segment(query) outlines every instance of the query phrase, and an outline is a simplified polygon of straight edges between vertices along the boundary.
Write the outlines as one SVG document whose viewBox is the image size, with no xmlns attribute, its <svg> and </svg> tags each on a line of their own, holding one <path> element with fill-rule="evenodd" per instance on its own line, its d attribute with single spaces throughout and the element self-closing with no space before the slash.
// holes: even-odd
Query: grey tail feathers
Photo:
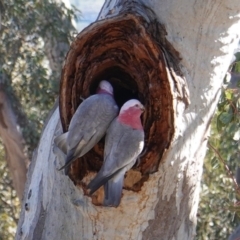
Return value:
<svg viewBox="0 0 240 240">
<path fill-rule="evenodd" d="M 122 191 L 124 178 L 124 174 L 122 175 L 121 173 L 121 175 L 116 177 L 116 179 L 110 179 L 106 184 L 105 182 L 104 189 L 105 195 L 104 202 L 104 206 L 109 206 L 118 207 L 120 203 L 122 195 Z"/>
<path fill-rule="evenodd" d="M 107 176 L 103 176 L 101 172 L 101 169 L 92 181 L 88 184 L 87 188 L 90 189 L 90 195 L 92 194 L 99 188 L 103 185 L 110 179 L 116 175 L 122 170 L 123 170 L 124 167 L 117 170 L 117 171 L 112 174 Z"/>
<path fill-rule="evenodd" d="M 90 195 L 91 195 L 96 191 L 103 185 L 111 178 L 111 176 L 107 177 L 103 176 L 101 177 L 97 176 L 88 184 L 87 188 L 90 189 Z"/>
</svg>

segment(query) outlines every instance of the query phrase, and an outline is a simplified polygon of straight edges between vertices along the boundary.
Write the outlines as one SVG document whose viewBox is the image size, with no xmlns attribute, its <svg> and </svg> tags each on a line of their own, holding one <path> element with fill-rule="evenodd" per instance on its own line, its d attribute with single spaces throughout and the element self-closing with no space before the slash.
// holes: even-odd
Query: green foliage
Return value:
<svg viewBox="0 0 240 240">
<path fill-rule="evenodd" d="M 69 9 L 61 2 L 58 3 L 52 0 L 43 0 L 39 1 L 31 0 L 2 0 L 0 3 L 1 13 L 0 40 L 0 85 L 8 95 L 22 131 L 27 147 L 30 160 L 31 158 L 31 153 L 38 143 L 39 137 L 44 121 L 52 106 L 58 94 L 59 76 L 61 71 L 61 65 L 69 45 L 75 32 L 71 22 L 75 17 L 75 11 Z M 19 202 L 13 189 L 5 159 L 3 146 L 0 141 L 0 240 L 6 240 L 14 238 L 19 210 Z M 66 46 L 59 54 L 58 58 L 53 61 L 59 68 L 52 68 L 49 51 L 58 44 L 62 44 Z"/>
<path fill-rule="evenodd" d="M 20 0 L 5 0 L 1 2 L 3 10 L 2 23 L 0 31 L 2 41 L 0 44 L 0 82 L 4 83 L 5 88 L 12 100 L 12 104 L 19 118 L 19 124 L 21 125 L 28 148 L 30 152 L 35 148 L 38 141 L 38 137 L 42 128 L 44 120 L 46 116 L 53 104 L 58 94 L 59 77 L 61 69 L 57 72 L 53 69 L 49 68 L 49 60 L 46 55 L 50 51 L 49 46 L 53 47 L 57 43 L 63 43 L 69 45 L 74 31 L 71 21 L 76 15 L 73 11 L 66 8 L 64 4 L 49 0 L 40 1 Z M 67 51 L 60 52 L 60 59 L 56 60 L 60 66 Z"/>
<path fill-rule="evenodd" d="M 238 53 L 235 53 L 235 59 L 236 57 L 235 62 L 240 62 L 240 52 L 236 52 Z"/>
<path fill-rule="evenodd" d="M 204 167 L 202 183 L 202 189 L 199 207 L 197 231 L 197 239 L 227 239 L 239 223 L 240 220 L 239 209 L 235 206 L 237 202 L 236 190 L 233 183 L 231 175 L 234 177 L 239 161 L 240 154 L 239 147 L 240 135 L 239 131 L 240 127 L 240 89 L 223 89 L 216 113 L 212 121 L 211 128 L 211 135 L 209 141 L 209 147 L 204 164 Z M 230 169 L 226 171 L 226 165 Z"/>
<path fill-rule="evenodd" d="M 234 72 L 239 73 L 240 73 L 240 61 L 238 62 L 236 62 L 234 66 Z"/>
<path fill-rule="evenodd" d="M 55 44 L 60 42 L 69 44 L 74 33 L 71 21 L 75 16 L 74 11 L 67 9 L 63 3 L 57 3 L 51 0 L 1 0 L 0 5 L 1 10 L 0 47 L 0 83 L 4 83 L 5 89 L 10 97 L 30 153 L 36 146 L 45 118 L 58 94 L 59 74 L 50 68 L 47 54 L 46 45 L 50 43 Z M 219 158 L 210 147 L 204 165 L 201 199 L 199 207 L 198 220 L 197 239 L 226 239 L 237 225 L 239 208 L 234 205 L 236 201 L 236 193 L 232 181 Z M 218 151 L 231 171 L 235 172 L 240 154 L 239 150 L 240 122 L 239 118 L 240 104 L 240 95 L 238 90 L 229 90 L 224 90 L 219 103 L 217 112 L 213 120 L 210 142 Z M 13 239 L 18 218 L 19 202 L 14 191 L 5 162 L 2 144 L 0 145 L 0 240 Z M 240 53 L 238 53 L 233 68 L 234 72 L 240 72 Z M 63 58 L 66 52 L 62 52 L 59 56 Z"/>
<path fill-rule="evenodd" d="M 20 204 L 18 199 L 16 195 L 16 191 L 13 189 L 12 184 L 11 178 L 10 178 L 8 169 L 6 165 L 6 161 L 4 160 L 3 147 L 1 143 L 0 146 L 0 177 L 1 175 L 0 182 L 0 240 L 10 240 L 14 239 L 15 232 L 18 219 L 18 213 L 20 208 Z"/>
</svg>

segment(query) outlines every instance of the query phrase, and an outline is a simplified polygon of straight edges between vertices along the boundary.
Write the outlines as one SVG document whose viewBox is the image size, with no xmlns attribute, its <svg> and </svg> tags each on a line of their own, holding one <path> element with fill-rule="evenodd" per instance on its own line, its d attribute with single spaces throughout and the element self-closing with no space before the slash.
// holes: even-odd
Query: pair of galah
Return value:
<svg viewBox="0 0 240 240">
<path fill-rule="evenodd" d="M 144 146 L 144 133 L 140 117 L 144 109 L 143 105 L 136 99 L 129 100 L 122 106 L 118 116 L 118 107 L 114 99 L 112 85 L 107 81 L 103 80 L 100 83 L 96 94 L 91 96 L 82 102 L 76 111 L 70 123 L 68 132 L 56 137 L 55 142 L 58 147 L 67 155 L 65 165 L 58 170 L 65 168 L 65 173 L 68 173 L 71 162 L 87 153 L 106 133 L 104 152 L 104 160 L 103 165 L 95 177 L 88 185 L 91 195 L 103 185 L 105 194 L 104 201 L 104 205 L 117 207 L 120 203 L 125 173 L 134 165 Z"/>
</svg>

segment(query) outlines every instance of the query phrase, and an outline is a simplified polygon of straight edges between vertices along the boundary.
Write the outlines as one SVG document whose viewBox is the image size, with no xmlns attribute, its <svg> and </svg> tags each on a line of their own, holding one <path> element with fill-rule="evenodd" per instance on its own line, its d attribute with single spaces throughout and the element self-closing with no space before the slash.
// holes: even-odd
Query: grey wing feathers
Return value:
<svg viewBox="0 0 240 240">
<path fill-rule="evenodd" d="M 143 146 L 144 135 L 143 131 L 138 130 L 134 130 L 128 126 L 124 125 L 118 123 L 116 118 L 111 124 L 107 132 L 105 142 L 104 157 L 104 161 L 103 165 L 101 169 L 96 176 L 90 183 L 87 187 L 91 189 L 90 194 L 94 192 L 100 187 L 115 177 L 121 172 L 122 176 L 122 181 L 126 171 L 130 169 L 134 164 L 138 155 L 141 153 Z M 117 186 L 119 190 L 121 185 L 122 184 L 118 183 L 111 184 L 112 183 L 106 185 L 106 189 L 112 186 Z M 119 194 L 116 193 L 116 196 L 119 196 Z M 107 191 L 110 192 L 110 190 Z"/>
<path fill-rule="evenodd" d="M 59 169 L 60 170 L 61 170 L 66 167 L 70 165 L 71 163 L 72 162 L 79 157 L 80 157 L 87 153 L 98 141 L 99 140 L 97 136 L 93 136 L 88 142 L 82 141 L 80 141 L 76 147 L 67 151 L 67 155 L 65 163 L 66 164 Z M 64 172 L 67 174 L 68 171 Z"/>
<path fill-rule="evenodd" d="M 118 108 L 114 100 L 111 95 L 96 94 L 87 99 L 79 106 L 70 123 L 68 132 L 56 138 L 55 142 L 67 155 L 65 164 L 60 170 L 70 165 L 71 162 L 87 153 L 103 136 L 105 133 L 107 128 L 113 119 L 117 116 Z"/>
<path fill-rule="evenodd" d="M 56 144 L 58 148 L 62 150 L 66 155 L 67 153 L 67 140 L 68 132 L 67 132 L 65 133 L 64 133 L 59 136 L 58 136 L 54 139 L 54 143 Z"/>
<path fill-rule="evenodd" d="M 111 179 L 114 174 L 116 174 L 116 172 L 112 174 L 111 173 L 108 175 L 103 175 L 103 173 L 102 169 L 101 169 L 96 176 L 88 185 L 88 189 L 90 189 L 90 194 L 92 194 L 99 188 L 103 185 L 110 179 Z M 119 169 L 117 172 L 117 173 L 121 171 L 123 169 Z"/>
<path fill-rule="evenodd" d="M 111 96 L 100 94 L 102 95 L 96 94 L 85 100 L 80 106 L 77 110 L 72 119 L 70 123 L 69 130 L 68 142 L 69 148 L 75 148 L 77 143 L 80 141 L 88 142 L 95 133 L 101 131 L 105 131 L 109 124 L 112 120 L 117 115 L 118 109 L 114 100 Z"/>
<path fill-rule="evenodd" d="M 104 166 L 105 172 L 114 172 L 132 163 L 142 151 L 144 138 L 144 132 L 140 130 L 133 130 L 131 127 L 121 124 L 115 119 L 112 123 L 107 131 L 105 142 L 104 155 Z"/>
</svg>

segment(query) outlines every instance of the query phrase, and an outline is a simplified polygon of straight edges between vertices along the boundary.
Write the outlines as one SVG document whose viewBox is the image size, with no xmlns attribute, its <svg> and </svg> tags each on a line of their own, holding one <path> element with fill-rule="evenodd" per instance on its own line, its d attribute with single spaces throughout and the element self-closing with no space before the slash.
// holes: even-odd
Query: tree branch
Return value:
<svg viewBox="0 0 240 240">
<path fill-rule="evenodd" d="M 236 190 L 238 193 L 239 195 L 240 193 L 240 188 L 235 178 L 233 173 L 232 172 L 229 168 L 227 164 L 225 162 L 221 155 L 217 149 L 211 145 L 212 144 L 208 142 L 208 145 L 214 152 L 218 157 L 223 164 L 225 168 L 228 173 L 229 177 L 233 179 L 232 180 L 234 184 L 234 186 Z"/>
<path fill-rule="evenodd" d="M 26 165 L 28 160 L 24 153 L 24 141 L 22 135 L 19 131 L 16 120 L 16 118 L 10 105 L 9 100 L 3 89 L 3 85 L 0 85 L 0 115 L 1 119 L 0 124 L 0 135 L 2 139 L 3 143 L 5 147 L 6 157 L 7 162 L 13 181 L 13 185 L 15 189 L 20 200 L 23 195 L 24 187 L 26 180 L 26 175 L 27 169 Z"/>
</svg>

